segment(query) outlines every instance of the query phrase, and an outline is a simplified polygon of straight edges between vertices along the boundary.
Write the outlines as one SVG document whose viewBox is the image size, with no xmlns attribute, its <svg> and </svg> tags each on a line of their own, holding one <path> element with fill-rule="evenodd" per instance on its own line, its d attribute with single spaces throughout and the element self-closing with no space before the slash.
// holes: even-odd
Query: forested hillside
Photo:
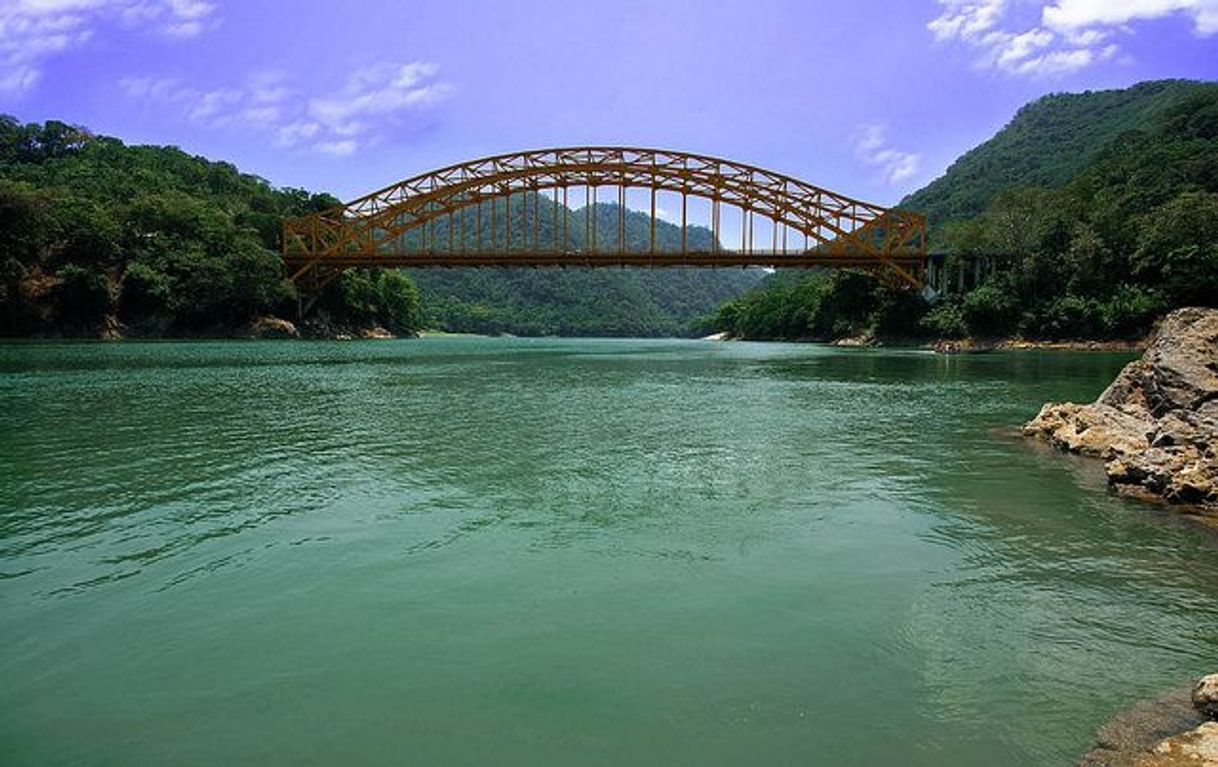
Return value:
<svg viewBox="0 0 1218 767">
<path fill-rule="evenodd" d="M 898 205 L 927 214 L 933 237 L 951 222 L 977 217 L 1000 192 L 1019 187 L 1057 187 L 1071 180 L 1117 137 L 1128 132 L 1152 130 L 1164 111 L 1194 96 L 1218 89 L 1218 84 L 1179 80 L 1146 82 L 1121 90 L 1047 95 L 1021 108 L 1010 122 L 992 138 L 958 158 L 941 177 L 903 199 Z"/>
<path fill-rule="evenodd" d="M 146 336 L 232 333 L 260 314 L 294 318 L 297 305 L 294 289 L 284 277 L 278 252 L 281 220 L 339 204 L 333 196 L 276 187 L 229 164 L 192 156 L 174 147 L 134 146 L 60 122 L 24 125 L 10 117 L 0 117 L 0 335 L 98 335 L 106 332 Z M 415 271 L 423 295 L 404 271 L 349 270 L 328 289 L 314 312 L 334 327 L 378 324 L 408 333 L 423 325 L 455 331 L 585 335 L 665 335 L 687 333 L 692 319 L 757 283 L 759 272 L 736 270 L 451 269 Z M 648 217 L 633 212 L 625 218 L 627 243 L 638 249 L 650 238 Z M 598 205 L 598 239 L 604 247 L 617 237 L 615 206 Z M 583 210 L 568 211 L 568 249 L 584 249 Z M 535 231 L 518 197 L 510 223 L 517 244 Z M 679 248 L 680 228 L 660 221 L 656 234 L 661 247 Z M 547 202 L 537 223 L 543 242 L 552 242 L 554 207 Z M 686 232 L 690 247 L 709 247 L 710 232 L 693 226 Z M 488 240 L 491 217 L 487 209 L 484 226 Z"/>
<path fill-rule="evenodd" d="M 849 334 L 907 337 L 1018 336 L 1031 339 L 1123 339 L 1141 337 L 1159 315 L 1182 305 L 1218 305 L 1218 84 L 1170 82 L 1144 84 L 1122 91 L 1047 97 L 1022 110 L 1016 120 L 994 139 L 971 151 L 944 176 L 905 200 L 908 205 L 931 216 L 977 214 L 939 223 L 933 249 L 948 249 L 949 292 L 931 305 L 909 292 L 886 289 L 869 276 L 855 273 L 774 275 L 765 288 L 723 305 L 716 315 L 715 326 L 747 338 L 834 338 Z M 1118 132 L 1131 122 L 1145 127 Z"/>
<path fill-rule="evenodd" d="M 119 329 L 133 335 L 220 334 L 231 332 L 259 314 L 291 315 L 297 306 L 292 286 L 284 279 L 277 251 L 281 217 L 309 213 L 338 203 L 332 196 L 277 188 L 226 163 L 209 161 L 170 147 L 133 146 L 59 122 L 24 125 L 4 116 L 0 120 L 0 334 L 14 336 L 37 334 L 94 336 Z M 418 298 L 414 286 L 400 274 L 351 273 L 327 297 L 327 308 L 340 321 L 383 324 L 408 332 L 418 325 Z"/>
</svg>

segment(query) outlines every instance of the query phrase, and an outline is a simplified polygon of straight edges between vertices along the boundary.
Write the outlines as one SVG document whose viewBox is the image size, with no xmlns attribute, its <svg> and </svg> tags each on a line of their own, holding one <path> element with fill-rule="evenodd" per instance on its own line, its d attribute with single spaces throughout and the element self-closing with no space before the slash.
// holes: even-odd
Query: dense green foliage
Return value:
<svg viewBox="0 0 1218 767">
<path fill-rule="evenodd" d="M 56 332 L 94 334 L 111 314 L 135 333 L 227 332 L 258 314 L 295 312 L 295 296 L 284 276 L 277 250 L 281 218 L 336 205 L 335 198 L 294 189 L 276 189 L 260 178 L 238 172 L 232 165 L 191 156 L 173 147 L 132 146 L 58 122 L 23 125 L 7 117 L 0 118 L 0 316 L 4 335 Z M 352 273 L 327 297 L 334 312 L 411 329 L 418 320 L 417 292 L 400 280 Z M 343 300 L 370 284 L 378 299 Z"/>
<path fill-rule="evenodd" d="M 761 270 L 719 269 L 574 268 L 508 269 L 425 269 L 411 272 L 422 293 L 427 326 L 452 332 L 505 333 L 518 335 L 617 336 L 685 335 L 696 329 L 690 323 L 723 302 L 758 284 L 762 276 Z M 514 195 L 510 203 L 497 201 L 500 247 L 507 247 L 503 222 L 510 219 L 514 251 L 535 240 L 547 247 L 563 242 L 563 211 L 566 210 L 565 247 L 575 257 L 588 250 L 588 208 L 567 210 L 546 196 Z M 641 252 L 650 249 L 650 217 L 628 209 L 622 218 L 623 245 L 626 251 Z M 618 249 L 618 205 L 598 204 L 595 208 L 597 249 L 607 251 Z M 675 252 L 681 248 L 681 227 L 666 222 L 656 221 L 656 248 Z M 712 246 L 712 233 L 704 227 L 687 227 L 687 248 L 705 250 Z M 481 216 L 483 244 L 491 241 L 491 203 L 485 203 Z M 477 211 L 468 211 L 466 217 L 465 243 L 469 249 L 478 245 L 472 224 Z M 437 250 L 447 248 L 448 232 L 441 224 L 433 238 Z M 454 250 L 460 248 L 460 236 L 455 234 Z"/>
<path fill-rule="evenodd" d="M 1021 110 L 1018 118 L 993 140 L 969 153 L 945 176 L 906 200 L 933 217 L 979 205 L 976 216 L 931 223 L 940 233 L 932 249 L 946 249 L 947 293 L 932 305 L 883 287 L 865 275 L 774 275 L 763 289 L 720 307 L 714 325 L 747 338 L 834 338 L 849 334 L 907 337 L 1018 336 L 1035 339 L 1126 339 L 1144 334 L 1161 313 L 1182 305 L 1218 305 L 1218 85 L 1174 82 L 1142 84 L 1126 91 L 1048 97 Z M 1090 144 L 1113 133 L 1094 124 L 1105 115 L 1118 127 L 1133 119 L 1150 127 L 1126 131 L 1095 147 Z M 1011 165 L 1008 150 L 1023 146 L 1021 157 L 1034 157 L 1040 165 Z M 1146 109 L 1167 103 L 1148 117 Z"/>
<path fill-rule="evenodd" d="M 927 214 L 936 241 L 943 226 L 953 221 L 972 219 L 981 214 L 998 195 L 1010 189 L 1025 187 L 1057 187 L 1073 179 L 1107 146 L 1124 133 L 1152 129 L 1162 112 L 1200 93 L 1213 92 L 1217 85 L 1190 81 L 1172 80 L 1142 83 L 1124 90 L 1047 95 L 1023 107 L 997 135 L 958 158 L 944 175 L 902 200 L 899 206 Z"/>
</svg>

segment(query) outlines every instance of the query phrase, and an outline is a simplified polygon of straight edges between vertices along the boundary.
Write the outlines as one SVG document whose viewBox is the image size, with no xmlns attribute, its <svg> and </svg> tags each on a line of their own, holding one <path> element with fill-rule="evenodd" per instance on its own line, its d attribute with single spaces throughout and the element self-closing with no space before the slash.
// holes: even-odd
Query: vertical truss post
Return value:
<svg viewBox="0 0 1218 767">
<path fill-rule="evenodd" d="M 511 207 L 512 193 L 509 185 L 507 193 L 504 199 L 505 203 L 505 213 L 504 217 L 505 221 L 506 252 L 510 253 L 512 250 L 512 220 Z"/>
<path fill-rule="evenodd" d="M 718 252 L 719 248 L 720 228 L 720 201 L 717 195 L 712 200 L 711 220 L 712 228 L 712 243 L 711 248 L 713 252 Z"/>
<path fill-rule="evenodd" d="M 588 178 L 585 187 L 585 204 L 584 208 L 585 214 L 585 248 L 589 253 L 592 250 L 590 242 L 592 233 L 592 221 L 591 202 L 592 196 L 590 183 L 592 179 Z"/>
<path fill-rule="evenodd" d="M 592 202 L 590 211 L 591 215 L 591 242 L 590 253 L 596 253 L 598 244 L 597 241 L 597 196 L 598 190 L 596 186 L 591 187 L 591 198 Z"/>
<path fill-rule="evenodd" d="M 625 253 L 625 187 L 623 182 L 619 187 L 618 192 L 618 253 Z"/>
<path fill-rule="evenodd" d="M 680 239 L 681 247 L 681 253 L 684 254 L 687 252 L 687 205 L 688 191 L 684 184 L 682 189 L 681 210 L 681 235 Z"/>
<path fill-rule="evenodd" d="M 650 253 L 655 255 L 656 249 L 656 213 L 657 191 L 653 177 L 650 192 Z"/>
</svg>

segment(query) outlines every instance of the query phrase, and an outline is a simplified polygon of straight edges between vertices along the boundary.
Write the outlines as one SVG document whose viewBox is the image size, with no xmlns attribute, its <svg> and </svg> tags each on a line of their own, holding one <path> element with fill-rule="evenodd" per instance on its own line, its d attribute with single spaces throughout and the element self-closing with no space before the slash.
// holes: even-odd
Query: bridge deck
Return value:
<svg viewBox="0 0 1218 767">
<path fill-rule="evenodd" d="M 303 255 L 285 254 L 285 261 L 292 270 L 318 263 L 331 267 L 481 267 L 492 266 L 515 267 L 586 267 L 625 266 L 658 267 L 748 267 L 799 268 L 821 267 L 840 268 L 876 266 L 877 258 L 874 254 L 840 254 L 789 252 L 769 252 L 697 251 L 646 253 L 636 252 L 532 252 L 473 251 L 463 253 L 431 252 L 388 253 L 384 254 L 352 253 L 327 254 L 321 261 Z M 925 264 L 921 256 L 910 254 L 894 254 L 889 262 L 907 268 L 919 269 Z"/>
</svg>

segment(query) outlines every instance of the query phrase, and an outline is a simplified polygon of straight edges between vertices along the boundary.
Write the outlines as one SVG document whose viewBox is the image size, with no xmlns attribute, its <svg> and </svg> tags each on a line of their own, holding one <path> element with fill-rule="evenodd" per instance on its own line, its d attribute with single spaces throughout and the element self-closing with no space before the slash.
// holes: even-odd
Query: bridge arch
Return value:
<svg viewBox="0 0 1218 767">
<path fill-rule="evenodd" d="M 926 224 L 922 216 L 857 200 L 780 173 L 711 156 L 665 150 L 624 147 L 568 147 L 505 154 L 459 163 L 410 178 L 331 209 L 283 222 L 283 257 L 294 282 L 317 290 L 348 267 L 357 266 L 504 266 L 583 265 L 835 267 L 869 268 L 890 283 L 921 286 L 926 264 Z M 594 214 L 583 216 L 585 249 L 572 249 L 566 212 L 560 233 L 553 218 L 551 237 L 538 236 L 541 205 L 567 206 L 569 190 L 582 188 Z M 627 189 L 650 191 L 650 240 L 647 246 L 628 247 L 624 238 Z M 657 248 L 657 193 L 681 195 L 680 248 Z M 712 245 L 692 249 L 687 241 L 687 200 L 692 197 L 710 201 Z M 617 190 L 617 239 L 597 237 L 597 191 L 606 187 Z M 742 223 L 740 249 L 727 248 L 719 241 L 720 207 L 725 205 L 739 209 Z M 532 232 L 520 232 L 514 243 L 509 218 L 513 202 L 533 207 Z M 753 248 L 752 228 L 755 216 L 770 220 L 773 243 L 770 249 Z M 487 202 L 493 218 L 505 204 L 503 233 L 494 221 L 488 239 L 482 218 Z M 802 235 L 806 245 L 788 250 L 786 232 Z M 783 233 L 783 248 L 776 248 L 779 230 Z"/>
</svg>

